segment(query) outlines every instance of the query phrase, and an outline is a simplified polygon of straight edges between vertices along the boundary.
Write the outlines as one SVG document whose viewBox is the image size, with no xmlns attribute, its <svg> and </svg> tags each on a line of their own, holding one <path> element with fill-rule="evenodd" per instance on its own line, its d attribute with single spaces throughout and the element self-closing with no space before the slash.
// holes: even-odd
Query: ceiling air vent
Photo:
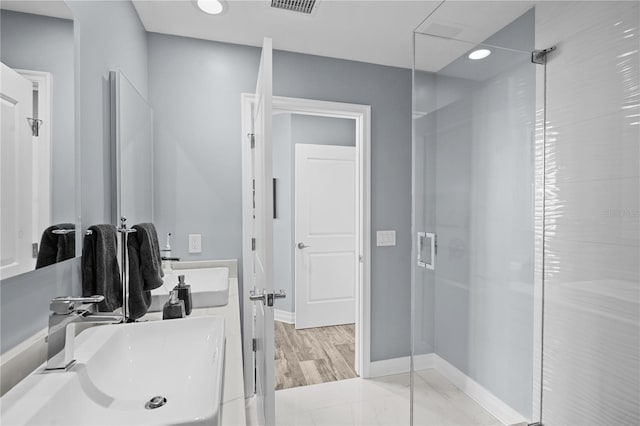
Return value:
<svg viewBox="0 0 640 426">
<path fill-rule="evenodd" d="M 318 1 L 319 0 L 271 0 L 271 7 L 281 9 L 297 12 L 308 14 L 311 14 Z"/>
</svg>

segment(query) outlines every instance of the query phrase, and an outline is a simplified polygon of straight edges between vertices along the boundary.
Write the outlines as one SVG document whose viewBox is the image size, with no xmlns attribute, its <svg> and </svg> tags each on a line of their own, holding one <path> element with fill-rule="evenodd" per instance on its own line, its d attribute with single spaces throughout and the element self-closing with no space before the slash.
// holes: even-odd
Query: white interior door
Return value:
<svg viewBox="0 0 640 426">
<path fill-rule="evenodd" d="M 252 167 L 254 198 L 253 234 L 253 259 L 254 273 L 249 288 L 253 288 L 254 296 L 273 292 L 273 220 L 272 149 L 271 131 L 272 125 L 272 40 L 265 37 L 263 44 L 262 53 L 258 76 L 253 114 L 253 127 L 254 143 L 252 151 Z M 254 337 L 256 341 L 255 359 L 256 363 L 256 397 L 258 414 L 260 425 L 275 425 L 274 344 L 274 310 L 263 301 L 255 301 Z"/>
<path fill-rule="evenodd" d="M 1 112 L 0 177 L 0 278 L 10 277 L 33 269 L 35 264 L 32 254 L 32 243 L 34 242 L 32 234 L 32 160 L 33 140 L 30 126 L 27 118 L 31 116 L 33 99 L 32 83 L 28 80 L 4 64 L 1 64 L 0 95 Z"/>
<path fill-rule="evenodd" d="M 296 144 L 295 149 L 295 238 L 296 246 L 295 289 L 296 329 L 354 323 L 356 316 L 356 270 L 358 266 L 356 236 L 356 147 Z"/>
</svg>

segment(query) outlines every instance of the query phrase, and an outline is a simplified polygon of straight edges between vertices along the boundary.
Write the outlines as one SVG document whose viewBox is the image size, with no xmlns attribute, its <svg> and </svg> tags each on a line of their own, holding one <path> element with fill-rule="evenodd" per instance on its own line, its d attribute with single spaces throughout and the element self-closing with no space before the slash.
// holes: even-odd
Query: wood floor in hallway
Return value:
<svg viewBox="0 0 640 426">
<path fill-rule="evenodd" d="M 276 321 L 275 326 L 275 389 L 279 390 L 358 377 L 354 369 L 355 361 L 355 324 L 324 327 L 296 330 L 294 325 Z"/>
</svg>

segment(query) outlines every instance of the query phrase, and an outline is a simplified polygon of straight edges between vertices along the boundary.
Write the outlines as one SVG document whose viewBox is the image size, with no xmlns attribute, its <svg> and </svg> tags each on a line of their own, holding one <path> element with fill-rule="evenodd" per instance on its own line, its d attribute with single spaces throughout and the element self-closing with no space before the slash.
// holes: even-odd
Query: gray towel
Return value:
<svg viewBox="0 0 640 426">
<path fill-rule="evenodd" d="M 75 231 L 69 233 L 58 235 L 58 247 L 56 259 L 56 262 L 61 262 L 65 260 L 71 259 L 75 257 Z"/>
<path fill-rule="evenodd" d="M 137 319 L 145 315 L 151 304 L 151 290 L 162 286 L 163 282 L 162 277 L 164 276 L 161 264 L 161 258 L 156 228 L 152 223 L 142 223 L 132 227 L 137 231 L 128 235 L 129 273 L 129 315 L 131 320 Z"/>
<path fill-rule="evenodd" d="M 63 223 L 48 227 L 43 233 L 41 238 L 36 265 L 36 269 L 51 265 L 58 262 L 75 257 L 75 233 L 73 232 L 66 235 L 54 234 L 53 231 L 62 229 L 69 230 L 74 230 L 76 225 L 69 223 Z"/>
<path fill-rule="evenodd" d="M 113 311 L 122 305 L 122 285 L 117 257 L 117 237 L 115 225 L 105 224 L 90 226 L 91 234 L 85 235 L 82 259 L 82 286 L 83 296 L 103 295 L 106 299 L 98 305 L 99 310 L 105 312 Z"/>
</svg>

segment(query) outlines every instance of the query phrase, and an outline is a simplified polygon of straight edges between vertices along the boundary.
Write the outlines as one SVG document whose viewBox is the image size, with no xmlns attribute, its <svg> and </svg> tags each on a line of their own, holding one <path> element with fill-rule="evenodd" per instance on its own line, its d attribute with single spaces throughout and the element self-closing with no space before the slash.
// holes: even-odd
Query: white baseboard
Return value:
<svg viewBox="0 0 640 426">
<path fill-rule="evenodd" d="M 405 373 L 409 372 L 410 366 L 410 356 L 395 358 L 385 360 L 370 362 L 369 375 L 370 378 Z M 434 368 L 435 362 L 435 354 L 431 353 L 429 354 L 417 355 L 414 359 L 414 368 L 418 370 Z"/>
<path fill-rule="evenodd" d="M 528 423 L 527 419 L 488 390 L 465 374 L 457 368 L 439 356 L 434 354 L 435 358 L 435 369 L 461 390 L 504 424 L 509 425 Z"/>
<path fill-rule="evenodd" d="M 410 363 L 410 357 L 401 357 L 378 361 L 371 361 L 369 368 L 369 378 L 379 377 L 384 376 L 396 374 L 405 373 L 409 371 Z"/>
<path fill-rule="evenodd" d="M 419 355 L 414 357 L 414 370 L 435 369 L 452 383 L 494 416 L 504 424 L 509 425 L 528 423 L 527 419 L 481 385 L 435 353 Z M 369 373 L 370 378 L 410 372 L 410 356 L 371 362 Z"/>
<path fill-rule="evenodd" d="M 274 320 L 276 321 L 283 322 L 289 324 L 295 324 L 295 312 L 290 312 L 282 310 L 274 309 Z"/>
</svg>

